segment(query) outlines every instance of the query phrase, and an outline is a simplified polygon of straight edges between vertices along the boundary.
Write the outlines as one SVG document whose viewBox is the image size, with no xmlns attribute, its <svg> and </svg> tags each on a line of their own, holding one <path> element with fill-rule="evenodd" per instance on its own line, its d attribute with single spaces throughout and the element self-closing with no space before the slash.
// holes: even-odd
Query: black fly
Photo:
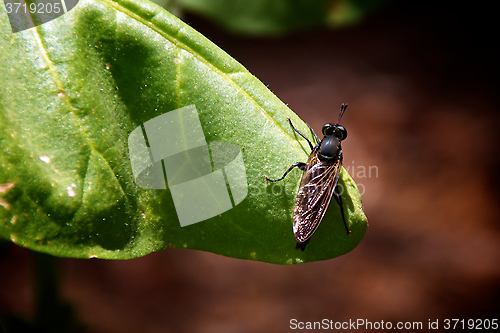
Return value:
<svg viewBox="0 0 500 333">
<path fill-rule="evenodd" d="M 315 146 L 299 131 L 294 127 L 290 119 L 287 119 L 291 125 L 292 129 L 305 139 L 312 150 L 307 163 L 299 162 L 292 165 L 284 174 L 281 178 L 272 180 L 266 176 L 265 180 L 273 182 L 283 180 L 288 173 L 297 166 L 303 173 L 294 207 L 293 224 L 293 230 L 297 243 L 296 248 L 304 250 L 312 235 L 315 232 L 322 220 L 333 196 L 339 204 L 342 218 L 346 229 L 349 235 L 350 231 L 345 220 L 341 196 L 337 186 L 343 158 L 341 143 L 347 136 L 347 130 L 339 123 L 348 105 L 347 103 L 341 105 L 340 112 L 337 123 L 333 125 L 328 123 L 323 126 L 322 131 L 323 137 L 321 142 L 309 124 L 308 126 L 316 141 Z"/>
</svg>

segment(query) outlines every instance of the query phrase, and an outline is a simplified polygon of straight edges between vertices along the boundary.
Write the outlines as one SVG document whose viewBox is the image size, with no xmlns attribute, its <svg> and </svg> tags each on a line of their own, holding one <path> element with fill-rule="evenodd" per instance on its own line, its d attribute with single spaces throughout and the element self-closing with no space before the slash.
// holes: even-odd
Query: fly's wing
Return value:
<svg viewBox="0 0 500 333">
<path fill-rule="evenodd" d="M 308 161 L 302 177 L 294 208 L 293 225 L 294 234 L 297 242 L 302 243 L 308 240 L 318 227 L 328 207 L 332 197 L 334 189 L 337 184 L 341 165 L 341 157 L 332 163 L 326 163 L 319 160 L 316 152 L 313 152 Z"/>
</svg>

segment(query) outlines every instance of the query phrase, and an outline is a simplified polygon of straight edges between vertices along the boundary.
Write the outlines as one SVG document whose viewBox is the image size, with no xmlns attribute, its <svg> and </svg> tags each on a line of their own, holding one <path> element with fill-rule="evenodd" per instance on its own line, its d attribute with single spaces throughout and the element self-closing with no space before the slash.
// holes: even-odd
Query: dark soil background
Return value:
<svg viewBox="0 0 500 333">
<path fill-rule="evenodd" d="M 444 319 L 500 319 L 500 226 L 498 212 L 500 118 L 498 94 L 498 31 L 489 8 L 477 8 L 472 2 L 452 5 L 423 1 L 416 5 L 393 3 L 373 14 L 360 24 L 339 30 L 311 31 L 273 39 L 246 38 L 229 34 L 197 17 L 187 16 L 185 20 L 243 64 L 318 132 L 325 122 L 335 122 L 341 102 L 349 102 L 349 107 L 342 122 L 350 133 L 343 145 L 344 164 L 362 189 L 365 210 L 370 226 L 364 239 L 354 251 L 342 257 L 327 261 L 287 267 L 227 258 L 207 253 L 185 250 L 169 250 L 128 261 L 60 259 L 61 297 L 72 305 L 86 332 L 98 333 L 153 332 L 290 332 L 290 320 L 319 321 L 326 318 L 335 322 L 363 319 L 375 322 L 421 321 L 426 329 L 429 320 L 438 320 L 442 332 Z M 4 245 L 0 255 L 0 313 L 32 317 L 34 306 L 30 251 L 12 245 Z M 372 166 L 372 174 L 359 172 Z"/>
</svg>

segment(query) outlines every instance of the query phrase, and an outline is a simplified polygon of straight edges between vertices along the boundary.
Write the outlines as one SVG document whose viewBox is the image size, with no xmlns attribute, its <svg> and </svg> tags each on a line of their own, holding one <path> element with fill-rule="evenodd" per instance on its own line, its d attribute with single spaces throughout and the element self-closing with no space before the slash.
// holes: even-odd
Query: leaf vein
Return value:
<svg viewBox="0 0 500 333">
<path fill-rule="evenodd" d="M 119 184 L 122 191 L 125 196 L 128 200 L 124 186 L 118 177 L 117 178 L 109 162 L 93 144 L 89 137 L 89 134 L 85 130 L 82 125 L 81 120 L 75 112 L 75 108 L 69 100 L 68 96 L 62 97 L 64 101 L 69 107 L 70 113 L 74 118 L 78 125 L 79 130 L 84 133 L 84 137 L 87 141 L 90 148 L 100 156 L 104 160 Z M 38 26 L 34 29 L 30 29 L 33 31 L 34 37 L 49 68 L 52 77 L 59 91 L 64 91 L 63 85 L 59 77 L 55 68 L 54 63 L 50 58 L 48 53 L 43 43 L 43 38 L 39 32 L 40 26 Z M 83 176 L 83 181 L 86 178 L 90 162 L 91 154 L 89 154 L 87 162 L 87 166 L 85 170 L 85 174 Z M 83 191 L 82 192 L 82 201 L 83 199 Z"/>
<path fill-rule="evenodd" d="M 190 53 L 212 70 L 232 84 L 238 90 L 242 92 L 253 102 L 257 105 L 262 114 L 272 121 L 280 131 L 281 130 L 285 136 L 289 138 L 291 143 L 293 144 L 296 150 L 300 150 L 295 140 L 294 142 L 292 135 L 288 132 L 264 109 L 263 105 L 256 100 L 251 94 L 233 80 L 230 75 L 211 63 L 200 54 L 190 47 L 161 29 L 155 24 L 151 20 L 159 14 L 153 16 L 147 20 L 130 10 L 117 3 L 112 0 L 102 0 L 117 10 L 143 24 L 151 29 L 180 48 Z M 247 72 L 240 72 L 246 74 L 251 74 Z"/>
</svg>

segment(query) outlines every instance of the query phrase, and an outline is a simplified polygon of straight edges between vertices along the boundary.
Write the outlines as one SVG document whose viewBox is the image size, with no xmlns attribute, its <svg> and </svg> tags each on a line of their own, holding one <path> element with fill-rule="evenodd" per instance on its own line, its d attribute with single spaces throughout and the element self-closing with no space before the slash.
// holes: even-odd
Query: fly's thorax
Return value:
<svg viewBox="0 0 500 333">
<path fill-rule="evenodd" d="M 327 160 L 330 158 L 334 158 L 337 156 L 341 146 L 340 145 L 340 139 L 337 137 L 333 135 L 328 135 L 323 138 L 320 144 L 319 151 L 319 155 L 323 157 Z"/>
</svg>

